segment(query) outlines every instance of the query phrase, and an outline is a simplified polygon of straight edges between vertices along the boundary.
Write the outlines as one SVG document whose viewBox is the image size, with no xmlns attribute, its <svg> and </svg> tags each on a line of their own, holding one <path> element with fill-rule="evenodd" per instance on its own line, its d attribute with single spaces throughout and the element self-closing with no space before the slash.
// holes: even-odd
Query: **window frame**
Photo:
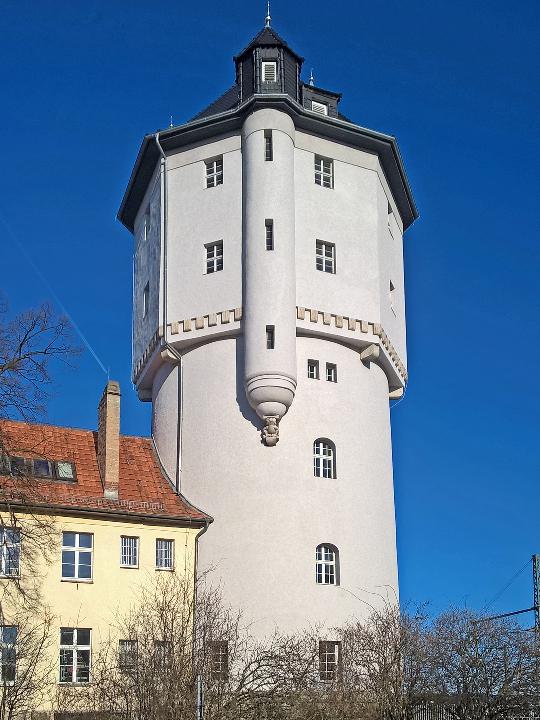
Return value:
<svg viewBox="0 0 540 720">
<path fill-rule="evenodd" d="M 313 467 L 314 477 L 318 477 L 333 480 L 337 479 L 336 464 L 336 447 L 334 443 L 327 438 L 317 438 L 313 444 Z"/>
<path fill-rule="evenodd" d="M 205 252 L 205 275 L 215 274 L 217 272 L 223 271 L 224 267 L 224 247 L 223 240 L 220 240 L 204 244 Z"/>
<path fill-rule="evenodd" d="M 62 582 L 84 582 L 89 583 L 93 582 L 93 563 L 94 541 L 94 534 L 86 532 L 78 532 L 70 530 L 63 530 L 62 535 L 61 577 Z M 90 553 L 90 577 L 80 577 L 78 573 L 81 566 L 80 559 L 80 553 Z M 69 564 L 64 562 L 64 552 L 74 552 L 74 569 L 75 575 L 72 577 L 68 576 L 64 576 L 64 566 Z M 89 536 L 91 539 L 91 545 L 88 547 L 80 545 L 79 540 L 81 535 Z M 75 535 L 75 546 L 65 544 L 65 534 Z"/>
<path fill-rule="evenodd" d="M 277 60 L 261 60 L 261 81 L 264 83 L 278 83 L 278 75 Z M 267 67 L 272 66 L 272 73 L 270 73 L 274 76 L 270 79 L 266 77 L 267 71 Z"/>
<path fill-rule="evenodd" d="M 223 682 L 227 681 L 229 674 L 229 655 L 228 640 L 221 640 L 219 641 L 209 641 L 210 659 L 210 674 L 212 679 L 216 682 Z"/>
<path fill-rule="evenodd" d="M 336 247 L 335 243 L 324 241 L 316 238 L 316 270 L 329 274 L 336 274 Z M 330 250 L 330 254 L 328 254 L 327 250 Z"/>
<path fill-rule="evenodd" d="M 308 359 L 307 362 L 307 375 L 308 379 L 320 380 L 320 365 L 318 360 Z M 313 367 L 314 372 L 313 374 L 309 374 Z"/>
<path fill-rule="evenodd" d="M 121 535 L 120 538 L 120 568 L 139 569 L 139 548 L 140 540 L 139 536 Z M 126 555 L 124 552 L 124 540 L 130 540 L 135 541 L 134 545 L 135 551 L 135 563 L 130 563 L 124 562 L 124 558 Z"/>
<path fill-rule="evenodd" d="M 265 162 L 273 162 L 273 137 L 272 130 L 264 130 L 264 158 Z"/>
<path fill-rule="evenodd" d="M 88 685 L 91 681 L 91 674 L 92 652 L 91 646 L 92 636 L 92 628 L 61 627 L 60 632 L 59 659 L 59 676 L 58 684 L 63 685 Z M 80 667 L 86 667 L 79 662 L 79 652 L 88 652 L 88 663 L 87 667 L 88 675 L 88 679 L 82 680 L 78 678 L 78 672 Z M 62 636 L 63 632 L 73 632 L 73 644 L 68 644 L 62 641 Z M 79 644 L 79 632 L 87 630 L 89 634 L 88 643 Z M 62 668 L 68 668 L 71 667 L 71 680 L 62 680 Z M 66 653 L 71 653 L 71 664 L 67 663 L 62 663 L 62 651 Z"/>
<path fill-rule="evenodd" d="M 337 383 L 338 379 L 337 376 L 337 364 L 326 362 L 326 371 L 325 376 L 327 382 Z"/>
<path fill-rule="evenodd" d="M 175 544 L 174 539 L 168 538 L 163 538 L 159 537 L 161 538 L 156 538 L 155 553 L 155 569 L 161 571 L 174 571 L 175 565 Z M 171 548 L 170 557 L 171 565 L 163 565 L 159 564 L 160 556 L 158 550 L 159 550 L 158 545 L 159 542 L 165 543 L 169 543 Z M 161 558 L 166 557 L 162 553 Z"/>
<path fill-rule="evenodd" d="M 205 172 L 205 188 L 207 189 L 223 185 L 224 172 L 223 169 L 223 155 L 217 155 L 217 156 L 204 160 Z"/>
<path fill-rule="evenodd" d="M 11 686 L 15 683 L 17 675 L 17 653 L 18 625 L 4 625 L 0 625 L 0 685 Z M 13 629 L 15 632 L 15 638 L 13 642 L 6 642 L 5 637 L 5 629 Z M 4 667 L 13 667 L 12 677 L 5 678 Z M 6 655 L 8 655 L 13 652 L 13 658 L 11 662 L 5 660 Z"/>
<path fill-rule="evenodd" d="M 337 641 L 319 640 L 319 679 L 323 682 L 334 682 L 340 679 L 342 672 L 342 645 L 341 641 Z M 331 656 L 335 660 L 328 661 Z M 332 669 L 329 670 L 329 665 L 332 665 Z M 332 648 L 332 652 L 328 651 Z"/>
<path fill-rule="evenodd" d="M 334 545 L 326 542 L 319 544 L 316 548 L 316 555 L 315 559 L 316 565 L 316 569 L 315 580 L 317 585 L 332 586 L 340 586 L 340 572 L 339 549 Z M 332 557 L 327 557 L 330 552 Z"/>
<path fill-rule="evenodd" d="M 137 639 L 118 639 L 118 668 L 121 673 L 132 673 L 136 671 L 138 663 L 138 643 Z"/>
<path fill-rule="evenodd" d="M 0 528 L 0 577 L 5 578 L 20 578 L 21 539 L 21 532 L 20 528 L 3 525 Z M 6 572 L 12 565 L 15 569 L 14 571 Z M 9 532 L 14 536 L 10 539 L 6 537 Z M 13 537 L 19 538 L 15 541 L 13 539 Z M 15 552 L 12 551 L 15 547 Z"/>
<path fill-rule="evenodd" d="M 266 350 L 275 350 L 275 325 L 266 325 Z"/>
<path fill-rule="evenodd" d="M 314 155 L 315 180 L 315 184 L 328 189 L 334 189 L 334 160 L 320 155 Z"/>
<path fill-rule="evenodd" d="M 70 460 L 58 460 L 54 462 L 54 478 L 60 481 L 65 482 L 75 482 L 77 478 L 76 473 L 76 467 L 74 462 Z M 60 465 L 64 464 L 70 465 L 72 470 L 72 477 L 65 476 L 60 475 Z"/>
</svg>

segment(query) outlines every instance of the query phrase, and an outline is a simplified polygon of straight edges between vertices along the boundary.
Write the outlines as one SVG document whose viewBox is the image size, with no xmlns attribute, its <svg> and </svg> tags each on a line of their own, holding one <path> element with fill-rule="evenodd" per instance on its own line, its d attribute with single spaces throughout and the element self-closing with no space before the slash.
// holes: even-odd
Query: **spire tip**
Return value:
<svg viewBox="0 0 540 720">
<path fill-rule="evenodd" d="M 265 19 L 265 26 L 266 28 L 270 28 L 271 23 L 270 6 L 270 0 L 267 0 L 267 11 Z"/>
</svg>

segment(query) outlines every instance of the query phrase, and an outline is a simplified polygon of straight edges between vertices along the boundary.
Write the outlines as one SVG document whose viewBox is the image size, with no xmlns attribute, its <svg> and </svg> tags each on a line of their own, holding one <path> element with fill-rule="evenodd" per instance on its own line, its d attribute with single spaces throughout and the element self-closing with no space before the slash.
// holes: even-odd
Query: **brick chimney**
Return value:
<svg viewBox="0 0 540 720">
<path fill-rule="evenodd" d="M 98 406 L 98 431 L 97 454 L 98 464 L 104 491 L 104 497 L 111 499 L 118 499 L 119 479 L 119 445 L 120 423 L 120 387 L 117 381 L 108 381 Z"/>
</svg>

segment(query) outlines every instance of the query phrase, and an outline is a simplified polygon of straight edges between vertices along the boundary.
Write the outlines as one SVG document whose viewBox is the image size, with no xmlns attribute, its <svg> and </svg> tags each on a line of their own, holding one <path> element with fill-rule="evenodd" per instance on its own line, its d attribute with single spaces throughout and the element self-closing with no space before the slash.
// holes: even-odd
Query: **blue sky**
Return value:
<svg viewBox="0 0 540 720">
<path fill-rule="evenodd" d="M 405 600 L 430 600 L 434 610 L 456 603 L 478 608 L 493 599 L 534 552 L 540 552 L 538 430 L 538 331 L 540 96 L 537 68 L 540 41 L 537 2 L 419 0 L 370 2 L 272 2 L 273 27 L 305 58 L 305 79 L 313 66 L 317 84 L 343 93 L 342 112 L 359 124 L 397 136 L 421 217 L 406 235 L 405 249 L 410 383 L 405 400 L 392 409 L 401 593 Z M 1 285 L 15 310 L 47 300 L 51 295 L 13 239 L 17 238 L 123 388 L 123 432 L 147 434 L 149 407 L 138 402 L 130 386 L 131 239 L 114 218 L 143 134 L 168 126 L 171 113 L 176 123 L 184 122 L 230 86 L 234 77 L 232 58 L 263 25 L 264 2 L 210 0 L 202 5 L 158 0 L 3 0 L 1 5 L 2 169 L 0 175 Z M 59 368 L 48 420 L 60 424 L 94 428 L 97 402 L 106 378 L 88 351 L 73 372 Z M 489 609 L 501 612 L 533 604 L 528 566 Z"/>
</svg>

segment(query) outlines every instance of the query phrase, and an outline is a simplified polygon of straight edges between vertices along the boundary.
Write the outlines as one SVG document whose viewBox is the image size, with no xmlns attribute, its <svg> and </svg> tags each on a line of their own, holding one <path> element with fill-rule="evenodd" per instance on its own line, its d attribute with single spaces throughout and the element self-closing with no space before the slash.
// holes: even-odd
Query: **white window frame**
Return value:
<svg viewBox="0 0 540 720">
<path fill-rule="evenodd" d="M 337 383 L 337 365 L 334 363 L 326 363 L 326 381 L 330 382 Z"/>
<path fill-rule="evenodd" d="M 328 104 L 324 103 L 315 100 L 311 100 L 311 108 L 312 112 L 323 115 L 328 116 Z"/>
<path fill-rule="evenodd" d="M 174 571 L 174 561 L 175 547 L 173 539 L 163 538 L 156 538 L 156 570 L 161 570 Z M 159 543 L 163 543 L 162 547 Z M 170 548 L 167 552 L 166 548 Z"/>
<path fill-rule="evenodd" d="M 314 156 L 315 175 L 315 184 L 332 190 L 334 186 L 334 164 L 332 159 L 317 155 Z"/>
<path fill-rule="evenodd" d="M 307 375 L 308 379 L 314 379 L 318 380 L 320 376 L 319 371 L 319 360 L 309 359 L 307 361 Z"/>
<path fill-rule="evenodd" d="M 0 684 L 8 686 L 13 685 L 16 679 L 17 667 L 17 649 L 18 627 L 17 625 L 0 625 Z M 5 629 L 15 629 L 15 638 L 13 642 L 7 642 L 5 638 Z M 13 666 L 13 677 L 4 677 L 4 667 Z"/>
<path fill-rule="evenodd" d="M 322 543 L 316 547 L 316 584 L 325 585 L 339 585 L 339 553 L 336 547 L 330 544 Z"/>
<path fill-rule="evenodd" d="M 328 682 L 334 682 L 338 677 L 340 671 L 341 657 L 341 643 L 338 641 L 331 641 L 321 640 L 319 643 L 319 676 L 321 681 Z"/>
<path fill-rule="evenodd" d="M 270 82 L 274 83 L 277 82 L 277 61 L 273 60 L 274 61 L 262 61 L 261 66 L 261 72 L 262 82 Z M 271 76 L 267 78 L 267 74 Z"/>
<path fill-rule="evenodd" d="M 0 527 L 0 576 L 5 577 L 19 577 L 20 573 L 20 561 L 21 533 L 20 529 L 6 526 Z"/>
<path fill-rule="evenodd" d="M 85 685 L 91 682 L 91 642 L 92 630 L 89 628 L 81 628 L 61 627 L 60 632 L 59 673 L 59 684 L 70 684 Z M 79 652 L 88 652 L 88 679 L 82 680 L 78 678 L 78 671 L 86 666 L 79 661 Z M 62 643 L 62 631 L 73 632 L 73 644 Z M 89 644 L 79 644 L 79 631 L 88 631 L 89 635 Z M 71 667 L 71 680 L 62 679 L 62 668 L 68 668 Z M 62 663 L 62 652 L 67 654 L 71 652 L 71 663 Z"/>
<path fill-rule="evenodd" d="M 335 244 L 316 239 L 316 269 L 325 273 L 334 274 L 336 273 L 336 249 Z"/>
<path fill-rule="evenodd" d="M 223 240 L 205 244 L 205 274 L 212 274 L 223 270 L 224 261 Z"/>
<path fill-rule="evenodd" d="M 94 537 L 92 533 L 68 531 L 63 531 L 62 542 L 62 580 L 74 582 L 92 582 L 93 578 L 93 563 Z M 75 571 L 75 576 L 64 576 L 63 565 L 64 567 L 63 556 L 63 552 L 74 552 L 75 560 L 74 565 Z M 79 577 L 79 571 L 81 566 L 80 561 L 81 553 L 90 553 L 90 577 Z M 82 535 L 91 537 L 91 543 L 90 547 L 80 546 L 80 538 Z M 70 545 L 65 544 L 65 535 L 70 534 L 75 535 L 75 545 Z"/>
<path fill-rule="evenodd" d="M 336 455 L 334 443 L 324 438 L 320 438 L 314 441 L 313 449 L 314 476 L 329 479 L 336 479 Z"/>
<path fill-rule="evenodd" d="M 139 537 L 122 535 L 120 539 L 120 566 L 127 568 L 139 568 Z"/>
<path fill-rule="evenodd" d="M 205 167 L 205 185 L 207 189 L 223 184 L 223 156 L 221 155 L 204 161 Z"/>
</svg>

